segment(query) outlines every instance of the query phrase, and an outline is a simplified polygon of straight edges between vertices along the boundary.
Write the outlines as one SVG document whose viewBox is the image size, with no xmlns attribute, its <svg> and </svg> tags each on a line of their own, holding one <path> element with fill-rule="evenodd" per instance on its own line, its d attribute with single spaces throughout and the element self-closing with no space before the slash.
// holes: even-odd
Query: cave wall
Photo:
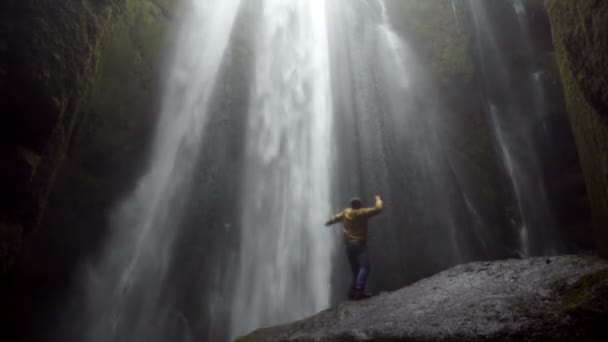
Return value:
<svg viewBox="0 0 608 342">
<path fill-rule="evenodd" d="M 165 26 L 158 24 L 157 16 L 168 17 L 175 4 L 173 0 L 25 1 L 10 0 L 0 3 L 0 90 L 4 99 L 0 128 L 0 159 L 2 166 L 0 178 L 0 272 L 5 273 L 14 262 L 29 237 L 39 228 L 60 169 L 66 160 L 70 162 L 77 159 L 98 173 L 105 173 L 99 168 L 109 158 L 103 154 L 115 155 L 110 149 L 124 144 L 140 113 L 150 112 L 140 108 L 154 102 L 151 97 L 139 104 L 135 101 L 143 98 L 140 88 L 150 86 L 150 79 L 156 70 L 149 60 L 155 59 L 160 47 Z M 84 171 L 70 181 L 73 189 L 78 182 L 91 175 Z M 74 144 L 76 131 L 84 137 Z M 137 130 L 147 129 L 145 125 Z"/>
<path fill-rule="evenodd" d="M 107 229 L 108 212 L 132 187 L 146 163 L 145 156 L 155 129 L 161 91 L 162 65 L 165 61 L 164 48 L 168 43 L 167 34 L 171 29 L 173 2 L 145 1 L 130 2 L 129 11 L 125 18 L 116 23 L 105 39 L 103 50 L 99 54 L 98 68 L 89 91 L 83 102 L 83 117 L 74 133 L 68 156 L 58 172 L 53 192 L 50 194 L 48 208 L 41 222 L 41 228 L 34 240 L 35 248 L 52 248 L 50 255 L 55 256 L 64 254 L 63 264 L 70 263 L 70 259 L 95 254 L 97 247 L 103 243 Z M 79 247 L 80 251 L 69 250 Z"/>
<path fill-rule="evenodd" d="M 484 75 L 482 55 L 489 51 L 481 51 L 475 20 L 469 0 L 440 1 L 388 0 L 387 4 L 394 28 L 415 48 L 415 52 L 432 85 L 427 93 L 417 99 L 421 102 L 432 103 L 441 108 L 434 124 L 455 175 L 454 183 L 459 188 L 449 193 L 459 194 L 464 192 L 480 214 L 489 234 L 496 234 L 500 243 L 490 247 L 486 258 L 499 258 L 516 255 L 512 252 L 519 243 L 518 231 L 522 220 L 506 167 L 501 160 L 498 145 L 492 131 L 487 104 L 493 75 Z M 529 82 L 531 70 L 541 70 L 545 95 L 549 99 L 540 118 L 534 124 L 534 143 L 527 149 L 538 149 L 540 171 L 545 182 L 548 207 L 557 223 L 551 229 L 562 253 L 573 253 L 590 249 L 589 236 L 589 207 L 578 159 L 565 109 L 547 13 L 542 0 L 524 1 L 526 30 L 522 31 L 514 11 L 512 1 L 494 0 L 475 1 L 483 4 L 492 27 L 484 29 L 494 31 L 494 42 L 501 52 L 501 58 L 509 74 L 509 80 L 520 88 L 508 90 L 517 96 L 523 117 L 534 105 L 523 89 Z M 552 238 L 541 233 L 540 228 L 535 241 L 545 241 Z M 485 85 L 484 77 L 491 80 Z"/>
<path fill-rule="evenodd" d="M 570 1 L 560 0 L 546 0 L 545 4 L 551 19 L 553 38 L 570 120 L 578 149 L 591 204 L 594 226 L 594 239 L 600 254 L 608 258 L 608 54 L 608 5 L 605 1 L 589 0 Z"/>
<path fill-rule="evenodd" d="M 456 196 L 466 193 L 485 223 L 492 226 L 491 230 L 495 231 L 500 237 L 501 244 L 491 247 L 487 258 L 499 258 L 509 254 L 504 249 L 514 243 L 513 238 L 514 227 L 506 223 L 513 218 L 515 210 L 514 200 L 507 185 L 499 156 L 496 152 L 490 126 L 486 118 L 479 62 L 476 57 L 475 32 L 466 2 L 461 0 L 451 1 L 432 0 L 428 1 L 406 1 L 394 0 L 389 2 L 393 6 L 395 27 L 416 49 L 416 53 L 433 85 L 432 95 L 424 101 L 434 102 L 440 106 L 439 115 L 434 123 L 437 133 L 440 137 L 453 172 L 452 183 L 457 183 Z"/>
<path fill-rule="evenodd" d="M 0 269 L 4 272 L 9 268 L 27 238 L 39 225 L 58 170 L 65 158 L 76 124 L 83 114 L 83 102 L 95 76 L 104 39 L 117 20 L 122 17 L 128 8 L 126 0 L 78 1 L 30 1 L 8 0 L 0 4 L 0 91 L 4 97 L 0 132 L 0 159 L 2 163 L 0 179 Z"/>
<path fill-rule="evenodd" d="M 94 257 L 105 236 L 109 210 L 133 185 L 143 166 L 158 112 L 162 64 L 170 57 L 165 54 L 178 6 L 178 0 L 32 1 L 5 1 L 0 6 L 0 90 L 6 97 L 0 124 L 0 155 L 2 164 L 0 184 L 0 300 L 4 303 L 0 315 L 5 322 L 12 322 L 12 317 L 22 317 L 5 333 L 9 336 L 28 336 L 27 340 L 40 340 L 56 326 L 71 326 L 58 324 L 70 307 L 53 304 L 66 298 L 82 261 Z M 45 326 L 38 332 L 27 328 L 31 324 Z M 60 307 L 65 308 L 62 313 L 54 312 Z"/>
</svg>

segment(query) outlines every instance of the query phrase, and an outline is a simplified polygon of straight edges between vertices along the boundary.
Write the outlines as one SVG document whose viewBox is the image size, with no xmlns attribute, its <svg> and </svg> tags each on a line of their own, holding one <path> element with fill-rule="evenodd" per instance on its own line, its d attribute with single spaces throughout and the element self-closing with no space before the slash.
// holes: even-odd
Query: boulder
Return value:
<svg viewBox="0 0 608 342">
<path fill-rule="evenodd" d="M 570 256 L 558 256 L 488 262 L 476 262 L 455 267 L 391 293 L 384 293 L 363 301 L 349 301 L 305 319 L 289 324 L 259 330 L 236 340 L 243 341 L 458 341 L 600 341 L 604 325 L 608 318 L 608 262 L 592 257 Z"/>
</svg>

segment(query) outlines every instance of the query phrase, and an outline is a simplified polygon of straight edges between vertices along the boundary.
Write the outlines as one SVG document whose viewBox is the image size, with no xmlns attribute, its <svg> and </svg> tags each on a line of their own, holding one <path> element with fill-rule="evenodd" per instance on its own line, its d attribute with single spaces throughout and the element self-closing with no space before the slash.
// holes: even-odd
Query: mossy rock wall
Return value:
<svg viewBox="0 0 608 342">
<path fill-rule="evenodd" d="M 95 255 L 95 251 L 104 243 L 106 234 L 110 226 L 107 220 L 112 208 L 131 190 L 146 164 L 146 156 L 154 132 L 161 99 L 162 88 L 160 82 L 165 61 L 164 47 L 170 43 L 168 35 L 172 28 L 173 5 L 162 6 L 153 1 L 144 0 L 132 3 L 127 19 L 117 23 L 106 39 L 105 46 L 99 57 L 98 71 L 83 105 L 83 117 L 74 135 L 68 158 L 59 170 L 55 186 L 49 198 L 49 206 L 41 223 L 40 231 L 34 242 L 34 248 L 58 259 L 51 263 L 60 267 L 54 272 L 64 272 L 68 278 L 70 268 L 80 260 Z"/>
<path fill-rule="evenodd" d="M 60 52 L 73 57 L 60 68 L 50 70 L 48 74 L 52 80 L 62 79 L 65 83 L 42 83 L 37 79 L 26 79 L 29 69 L 42 68 L 47 59 L 54 61 L 55 46 L 39 46 L 35 53 L 29 45 L 18 49 L 16 43 L 0 42 L 11 48 L 2 51 L 2 57 L 17 59 L 16 53 L 26 56 L 19 68 L 2 75 L 3 91 L 7 86 L 12 94 L 27 96 L 32 101 L 11 101 L 13 112 L 2 117 L 1 130 L 15 135 L 1 141 L 0 152 L 16 150 L 20 159 L 13 158 L 14 163 L 3 164 L 3 172 L 12 171 L 14 178 L 0 178 L 1 182 L 13 185 L 10 195 L 0 191 L 0 256 L 3 270 L 0 274 L 1 294 L 0 321 L 12 322 L 16 316 L 20 324 L 13 324 L 3 331 L 3 336 L 19 336 L 28 341 L 48 340 L 48 329 L 30 329 L 42 326 L 64 327 L 56 312 L 57 307 L 66 308 L 66 299 L 83 265 L 95 258 L 107 232 L 110 209 L 130 190 L 145 164 L 145 155 L 153 134 L 160 101 L 162 71 L 171 42 L 169 35 L 176 21 L 179 0 L 123 0 L 111 2 L 96 1 L 90 12 L 74 10 L 64 19 L 66 28 L 62 31 L 48 24 L 38 29 L 24 27 L 36 15 L 52 17 L 82 3 L 75 0 L 53 2 L 25 1 L 32 8 L 41 9 L 36 13 L 22 12 L 25 5 L 8 8 L 15 13 L 0 12 L 4 16 L 26 20 L 22 25 L 15 21 L 13 31 L 29 39 L 39 34 L 65 47 Z M 75 105 L 64 110 L 62 119 L 42 121 L 55 107 L 39 105 L 56 91 L 64 91 Z M 71 32 L 73 21 L 84 20 L 80 16 L 93 20 L 100 25 L 99 32 L 82 45 L 82 57 L 75 54 L 81 32 Z M 40 149 L 24 138 L 41 138 L 38 132 L 30 132 L 15 119 L 28 114 L 36 127 L 54 132 L 62 138 L 59 143 L 51 139 L 38 139 Z M 27 209 L 16 212 L 15 200 Z M 55 26 L 64 28 L 62 21 L 53 21 Z M 32 215 L 36 215 L 36 222 L 25 221 Z M 52 169 L 53 177 L 41 171 Z M 3 59 L 0 68 L 8 71 Z M 102 19 L 101 13 L 111 13 Z M 65 326 L 70 329 L 75 325 L 71 323 Z M 30 204 L 44 203 L 44 207 Z M 47 149 L 57 154 L 45 153 Z M 37 191 L 39 185 L 45 192 Z"/>
<path fill-rule="evenodd" d="M 483 70 L 483 61 L 492 51 L 482 45 L 483 36 L 477 29 L 473 1 L 463 0 L 444 1 L 440 0 L 387 0 L 386 4 L 394 28 L 414 50 L 416 56 L 425 69 L 425 74 L 429 75 L 435 89 L 424 94 L 420 99 L 442 104 L 436 125 L 439 137 L 444 141 L 452 167 L 457 172 L 460 190 L 466 193 L 485 221 L 493 223 L 491 231 L 500 233 L 500 244 L 489 249 L 503 254 L 504 246 L 518 245 L 516 232 L 522 220 L 507 170 L 504 166 L 493 134 L 487 106 L 488 97 L 492 90 L 492 81 L 485 82 L 488 72 Z M 529 42 L 522 41 L 522 33 L 514 11 L 512 1 L 492 0 L 481 0 L 474 3 L 481 3 L 491 25 L 482 29 L 493 33 L 496 48 L 500 50 L 503 67 L 507 69 L 513 84 L 527 84 L 532 67 L 542 69 L 547 79 L 559 79 L 559 73 L 556 68 L 548 18 L 542 1 L 536 0 L 525 1 L 527 31 Z M 572 193 L 584 187 L 579 177 L 570 188 L 559 184 L 566 174 L 580 175 L 578 161 L 571 138 L 559 86 L 544 89 L 547 98 L 551 98 L 537 127 L 547 127 L 553 136 L 559 137 L 559 144 L 550 141 L 551 149 L 543 149 L 541 165 L 548 181 L 555 179 L 555 183 L 547 184 L 548 194 L 557 206 L 573 204 Z M 578 217 L 588 217 L 588 208 L 571 210 L 574 218 L 564 218 L 556 208 L 559 223 L 568 221 L 568 227 L 552 227 L 557 234 L 571 237 L 570 226 L 580 226 L 589 226 L 587 219 L 583 220 Z M 580 228 L 582 238 L 569 244 L 578 246 L 578 240 L 584 241 L 588 235 Z M 545 141 L 538 139 L 535 148 L 544 148 Z M 559 151 L 559 155 L 551 155 L 552 151 Z"/>
<path fill-rule="evenodd" d="M 0 4 L 0 91 L 4 97 L 0 133 L 0 158 L 2 162 L 0 202 L 0 244 L 2 251 L 1 269 L 7 269 L 25 239 L 38 225 L 58 168 L 64 159 L 76 123 L 81 113 L 82 101 L 94 77 L 103 38 L 125 9 L 126 0 L 89 1 L 85 0 L 40 1 L 26 0 L 7 0 Z"/>
<path fill-rule="evenodd" d="M 590 198 L 594 223 L 594 239 L 601 255 L 608 258 L 608 85 L 608 53 L 608 3 L 604 1 L 586 0 L 571 1 L 561 0 L 546 0 L 545 3 L 551 19 L 553 37 L 571 124 L 573 129 Z"/>
<path fill-rule="evenodd" d="M 471 82 L 475 68 L 473 57 L 470 50 L 473 39 L 471 32 L 459 22 L 462 18 L 465 8 L 463 0 L 458 0 L 454 3 L 449 1 L 435 0 L 420 1 L 416 0 L 390 0 L 386 2 L 391 15 L 393 28 L 407 38 L 411 46 L 415 46 L 419 60 L 428 68 L 427 72 L 431 73 L 434 79 L 439 85 L 447 87 L 457 84 L 461 85 Z"/>
<path fill-rule="evenodd" d="M 142 130 L 150 127 L 134 128 L 141 116 L 150 112 L 156 98 L 147 95 L 155 86 L 153 82 L 158 65 L 151 62 L 160 60 L 159 52 L 164 42 L 168 19 L 178 0 L 7 0 L 0 3 L 0 91 L 4 97 L 0 129 L 0 159 L 2 166 L 0 177 L 0 272 L 8 270 L 30 235 L 39 228 L 60 169 L 66 160 L 73 162 L 86 148 L 89 161 L 102 151 L 118 155 L 109 149 L 124 146 L 130 130 Z M 98 174 L 105 172 L 97 167 L 103 164 L 103 160 L 87 165 Z M 86 173 L 79 173 L 77 179 L 91 177 Z M 81 138 L 74 142 L 76 131 Z M 70 182 L 70 189 L 79 185 Z"/>
<path fill-rule="evenodd" d="M 467 170 L 462 173 L 474 175 L 476 184 L 473 188 L 480 203 L 487 203 L 491 206 L 503 201 L 500 191 L 498 161 L 493 145 L 490 130 L 483 116 L 481 93 L 476 76 L 475 57 L 473 51 L 475 36 L 471 27 L 463 25 L 467 15 L 467 8 L 462 0 L 449 1 L 437 0 L 388 0 L 386 3 L 392 26 L 410 48 L 415 47 L 412 51 L 428 76 L 435 89 L 427 94 L 431 102 L 442 104 L 441 115 L 436 126 L 446 141 L 451 155 L 457 163 Z"/>
</svg>

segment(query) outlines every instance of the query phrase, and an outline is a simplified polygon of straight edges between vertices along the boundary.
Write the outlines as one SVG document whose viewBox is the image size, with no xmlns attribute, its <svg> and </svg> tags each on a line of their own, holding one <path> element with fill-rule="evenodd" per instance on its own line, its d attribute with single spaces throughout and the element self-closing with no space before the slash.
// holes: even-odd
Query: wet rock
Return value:
<svg viewBox="0 0 608 342">
<path fill-rule="evenodd" d="M 608 31 L 608 4 L 602 1 L 592 0 L 584 0 L 573 2 L 556 1 L 552 0 L 546 2 L 551 15 L 558 38 L 564 44 L 563 51 L 567 56 L 569 67 L 572 71 L 575 79 L 588 103 L 592 105 L 598 113 L 604 116 L 608 115 L 608 81 L 608 58 L 605 53 L 607 47 Z"/>
<path fill-rule="evenodd" d="M 2 334 L 5 339 L 35 341 L 48 340 L 49 329 L 31 329 L 32 326 L 59 326 L 55 303 L 66 297 L 78 268 L 84 260 L 96 254 L 98 246 L 104 243 L 109 208 L 130 189 L 140 170 L 153 128 L 159 95 L 160 73 L 167 33 L 171 30 L 171 21 L 177 10 L 178 0 L 21 0 L 0 2 L 0 91 L 5 97 L 0 125 L 0 260 L 0 303 L 0 321 L 8 322 Z"/>
<path fill-rule="evenodd" d="M 38 227 L 57 172 L 65 157 L 74 128 L 81 115 L 80 107 L 95 75 L 99 51 L 105 34 L 124 8 L 125 0 L 110 0 L 98 1 L 94 7 L 86 1 L 9 1 L 0 3 L 0 91 L 3 95 L 3 114 L 0 126 L 0 157 L 3 167 L 0 173 L 0 217 L 15 224 L 10 227 L 24 227 L 8 235 L 27 235 Z M 12 246 L 1 262 L 13 259 L 21 247 L 21 243 Z M 5 240 L 3 234 L 0 238 L 0 244 L 12 244 L 13 239 Z"/>
<path fill-rule="evenodd" d="M 458 266 L 391 293 L 384 293 L 365 301 L 346 302 L 306 319 L 290 324 L 259 330 L 238 340 L 242 341 L 368 341 L 372 340 L 439 341 L 601 341 L 602 324 L 608 321 L 608 262 L 591 257 L 561 256 L 490 262 L 479 262 Z"/>
<path fill-rule="evenodd" d="M 608 98 L 608 83 L 606 82 L 608 70 L 608 56 L 605 52 L 608 39 L 608 2 L 592 0 L 570 1 L 544 0 L 551 20 L 552 35 L 561 76 L 569 116 L 579 153 L 584 176 L 589 196 L 594 223 L 594 239 L 601 255 L 608 258 L 608 176 Z"/>
<path fill-rule="evenodd" d="M 50 206 L 55 206 L 51 197 L 55 187 L 64 178 L 68 177 L 67 193 L 83 183 L 93 183 L 89 174 L 80 164 L 88 163 L 86 167 L 109 166 L 106 160 L 118 155 L 116 164 L 133 165 L 123 161 L 134 159 L 125 155 L 138 156 L 147 140 L 143 138 L 152 124 L 141 124 L 154 121 L 150 113 L 155 111 L 152 104 L 156 104 L 156 80 L 169 19 L 177 5 L 178 0 L 143 0 L 57 1 L 10 0 L 0 3 L 0 91 L 3 95 L 3 115 L 0 122 L 0 161 L 3 167 L 0 172 L 0 218 L 23 228 L 10 234 L 21 235 L 24 241 L 30 241 L 30 233 L 45 225 L 45 211 Z M 6 247 L 0 263 L 9 265 L 24 244 Z M 13 244 L 8 240 L 3 233 L 0 237 L 0 245 Z M 83 185 L 91 198 L 99 195 Z M 76 172 L 71 172 L 73 164 L 78 164 Z M 134 146 L 131 152 L 121 146 Z"/>
</svg>

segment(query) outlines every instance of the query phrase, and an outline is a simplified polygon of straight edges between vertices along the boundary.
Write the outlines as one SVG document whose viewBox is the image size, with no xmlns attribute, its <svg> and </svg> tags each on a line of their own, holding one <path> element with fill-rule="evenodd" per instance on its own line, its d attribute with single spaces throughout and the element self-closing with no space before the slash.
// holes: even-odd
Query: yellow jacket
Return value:
<svg viewBox="0 0 608 342">
<path fill-rule="evenodd" d="M 347 240 L 360 241 L 367 241 L 367 226 L 368 218 L 381 212 L 383 208 L 383 203 L 381 199 L 377 197 L 375 207 L 354 209 L 352 208 L 348 208 L 336 215 L 326 222 L 327 226 L 340 222 L 344 222 L 343 231 L 344 235 Z"/>
</svg>

